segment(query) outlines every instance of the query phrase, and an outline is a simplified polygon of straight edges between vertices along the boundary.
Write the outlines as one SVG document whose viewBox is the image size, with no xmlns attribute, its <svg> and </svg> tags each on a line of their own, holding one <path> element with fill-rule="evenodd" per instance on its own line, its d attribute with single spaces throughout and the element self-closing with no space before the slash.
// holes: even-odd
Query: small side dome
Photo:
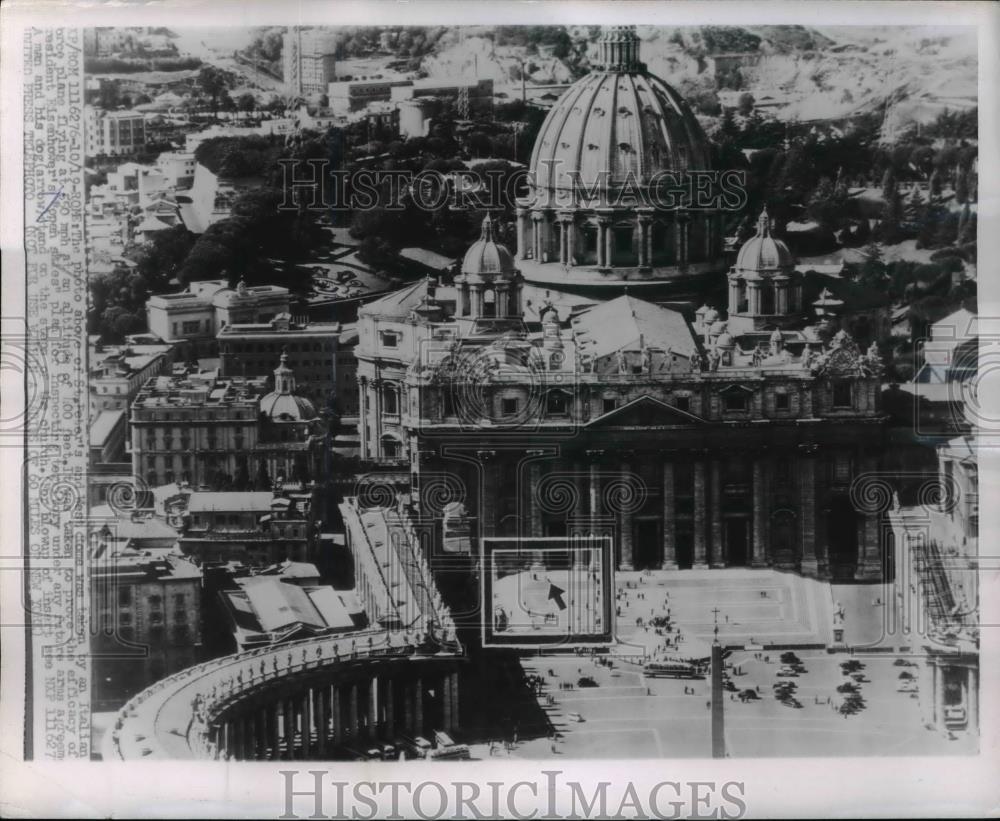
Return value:
<svg viewBox="0 0 1000 821">
<path fill-rule="evenodd" d="M 770 220 L 765 208 L 758 219 L 756 235 L 748 240 L 741 248 L 738 254 L 735 268 L 740 271 L 749 272 L 762 272 L 782 270 L 794 267 L 794 258 L 784 241 L 772 237 Z"/>
<path fill-rule="evenodd" d="M 494 228 L 492 218 L 487 214 L 483 220 L 480 238 L 467 250 L 460 270 L 466 277 L 490 280 L 497 278 L 507 278 L 513 276 L 516 272 L 513 255 L 503 245 L 496 242 L 494 236 Z"/>
<path fill-rule="evenodd" d="M 722 348 L 733 348 L 735 343 L 733 337 L 727 332 L 723 332 L 718 338 L 716 342 L 717 347 Z"/>
</svg>

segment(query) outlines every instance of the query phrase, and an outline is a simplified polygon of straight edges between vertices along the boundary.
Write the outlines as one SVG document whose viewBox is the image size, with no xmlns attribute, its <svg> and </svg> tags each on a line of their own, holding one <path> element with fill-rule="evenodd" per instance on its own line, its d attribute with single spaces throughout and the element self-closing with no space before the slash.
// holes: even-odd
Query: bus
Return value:
<svg viewBox="0 0 1000 821">
<path fill-rule="evenodd" d="M 705 678 L 701 668 L 691 663 L 679 661 L 671 661 L 667 662 L 654 662 L 644 665 L 643 670 L 644 674 L 649 677 L 657 677 L 699 679 Z"/>
</svg>

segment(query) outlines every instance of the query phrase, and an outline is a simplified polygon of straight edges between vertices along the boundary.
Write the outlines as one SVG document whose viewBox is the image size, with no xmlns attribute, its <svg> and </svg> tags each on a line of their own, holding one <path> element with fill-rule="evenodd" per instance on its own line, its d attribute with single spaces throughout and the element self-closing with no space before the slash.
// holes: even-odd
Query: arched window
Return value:
<svg viewBox="0 0 1000 821">
<path fill-rule="evenodd" d="M 483 292 L 483 317 L 496 317 L 496 292 L 492 289 L 485 289 Z"/>
<path fill-rule="evenodd" d="M 761 283 L 760 287 L 761 303 L 761 314 L 770 315 L 775 313 L 775 296 L 773 283 L 766 281 Z"/>
<path fill-rule="evenodd" d="M 398 389 L 394 384 L 384 385 L 383 392 L 383 414 L 395 416 L 399 414 L 399 398 Z"/>
<path fill-rule="evenodd" d="M 387 459 L 396 459 L 400 458 L 401 452 L 401 443 L 392 436 L 387 435 L 382 437 L 382 447 L 383 457 Z"/>
</svg>

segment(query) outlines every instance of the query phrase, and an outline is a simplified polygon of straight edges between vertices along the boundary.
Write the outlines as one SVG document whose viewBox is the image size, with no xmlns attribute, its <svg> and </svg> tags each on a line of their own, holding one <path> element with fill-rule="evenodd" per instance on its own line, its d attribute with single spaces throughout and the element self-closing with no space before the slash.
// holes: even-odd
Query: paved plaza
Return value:
<svg viewBox="0 0 1000 821">
<path fill-rule="evenodd" d="M 554 654 L 527 656 L 521 660 L 525 673 L 541 680 L 539 704 L 554 728 L 556 738 L 519 739 L 515 745 L 474 745 L 474 757 L 567 758 L 707 757 L 711 755 L 710 681 L 645 677 L 641 657 L 700 657 L 707 654 L 718 618 L 720 642 L 734 649 L 725 662 L 734 690 L 726 690 L 724 704 L 727 755 L 734 757 L 859 756 L 974 754 L 977 744 L 975 734 L 949 734 L 929 727 L 929 690 L 923 658 L 891 653 L 826 652 L 832 636 L 833 609 L 837 602 L 846 610 L 844 621 L 857 635 L 880 636 L 884 608 L 879 585 L 834 586 L 774 571 L 719 570 L 664 573 L 618 573 L 619 641 L 606 656 Z M 782 650 L 774 645 L 794 645 L 803 670 L 795 677 L 780 676 Z M 849 682 L 856 687 L 864 705 L 849 715 L 839 711 L 847 696 L 836 688 Z M 781 681 L 794 683 L 797 708 L 777 699 L 774 688 Z M 864 665 L 856 682 L 840 666 L 852 658 Z M 650 620 L 664 615 L 670 610 L 671 632 L 650 626 Z M 738 694 L 750 689 L 760 698 L 741 702 Z M 899 677 L 905 671 L 914 677 L 912 685 Z M 912 666 L 896 664 L 901 657 Z"/>
</svg>

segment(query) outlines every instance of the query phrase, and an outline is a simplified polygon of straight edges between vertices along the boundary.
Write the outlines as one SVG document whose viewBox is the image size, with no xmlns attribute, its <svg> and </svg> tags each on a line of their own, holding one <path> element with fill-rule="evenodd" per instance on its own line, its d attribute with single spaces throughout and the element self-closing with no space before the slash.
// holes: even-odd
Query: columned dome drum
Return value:
<svg viewBox="0 0 1000 821">
<path fill-rule="evenodd" d="M 723 270 L 721 216 L 714 210 L 675 207 L 661 193 L 691 171 L 711 171 L 710 144 L 690 108 L 674 89 L 648 72 L 638 58 L 640 42 L 632 26 L 605 27 L 600 43 L 600 62 L 591 73 L 570 87 L 544 120 L 533 150 L 528 196 L 518 202 L 518 264 L 527 280 L 554 285 L 602 286 L 608 289 L 658 284 Z"/>
</svg>

